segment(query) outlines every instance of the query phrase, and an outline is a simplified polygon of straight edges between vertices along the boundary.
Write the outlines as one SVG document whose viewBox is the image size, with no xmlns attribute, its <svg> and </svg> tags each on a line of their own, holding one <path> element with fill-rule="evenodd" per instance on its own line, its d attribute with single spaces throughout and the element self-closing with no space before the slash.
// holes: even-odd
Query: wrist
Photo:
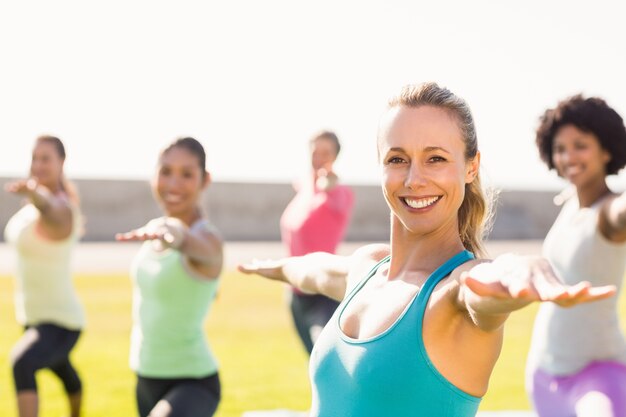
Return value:
<svg viewBox="0 0 626 417">
<path fill-rule="evenodd" d="M 161 240 L 164 246 L 170 248 L 178 250 L 182 247 L 185 241 L 187 234 L 187 228 L 180 220 L 166 217 L 163 220 L 162 228 L 163 226 L 164 231 L 160 240 Z"/>
</svg>

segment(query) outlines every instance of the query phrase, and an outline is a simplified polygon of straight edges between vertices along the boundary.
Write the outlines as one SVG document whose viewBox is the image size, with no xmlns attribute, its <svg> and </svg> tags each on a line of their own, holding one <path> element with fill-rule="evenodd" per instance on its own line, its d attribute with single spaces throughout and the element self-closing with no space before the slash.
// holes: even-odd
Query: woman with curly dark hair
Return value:
<svg viewBox="0 0 626 417">
<path fill-rule="evenodd" d="M 544 241 L 543 253 L 566 283 L 572 285 L 587 281 L 594 285 L 614 285 L 620 289 L 626 269 L 626 193 L 620 195 L 610 190 L 606 181 L 607 176 L 615 174 L 626 165 L 626 128 L 620 115 L 599 98 L 577 95 L 560 102 L 556 108 L 547 110 L 541 117 L 536 139 L 541 158 L 548 166 L 570 183 L 575 192 L 564 203 L 562 210 Z M 565 309 L 553 303 L 542 303 L 536 319 L 527 368 L 527 388 L 536 410 L 541 417 L 600 416 L 626 416 L 626 342 L 620 328 L 617 311 L 618 297 L 611 297 L 601 301 Z"/>
</svg>

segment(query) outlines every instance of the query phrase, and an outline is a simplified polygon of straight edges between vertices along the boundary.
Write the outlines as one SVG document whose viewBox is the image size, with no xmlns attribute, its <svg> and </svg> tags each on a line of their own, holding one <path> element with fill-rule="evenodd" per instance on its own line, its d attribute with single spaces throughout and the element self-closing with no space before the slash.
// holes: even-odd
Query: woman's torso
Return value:
<svg viewBox="0 0 626 417">
<path fill-rule="evenodd" d="M 353 204 L 353 195 L 351 189 L 344 185 L 338 185 L 328 191 L 319 190 L 312 184 L 305 184 L 297 193 L 285 209 L 280 222 L 282 240 L 286 247 L 290 256 L 299 256 L 318 251 L 335 253 L 338 245 L 342 240 L 348 225 Z"/>
<path fill-rule="evenodd" d="M 347 336 L 340 327 L 342 315 L 353 299 L 364 287 L 380 265 L 389 259 L 383 260 L 344 300 L 323 331 L 315 346 L 311 357 L 310 372 L 313 389 L 313 401 L 311 416 L 323 417 L 336 415 L 365 417 L 386 415 L 401 416 L 427 415 L 448 416 L 475 416 L 480 399 L 464 392 L 453 385 L 435 368 L 427 353 L 422 336 L 422 324 L 425 310 L 434 287 L 457 266 L 472 258 L 468 252 L 462 252 L 447 262 L 434 272 L 392 325 L 381 333 L 369 339 L 354 339 Z"/>
<path fill-rule="evenodd" d="M 564 375 L 577 372 L 593 361 L 606 360 L 618 361 L 626 363 L 626 343 L 621 332 L 617 312 L 618 295 L 603 300 L 567 308 L 560 307 L 553 303 L 543 303 L 535 320 L 531 350 L 529 356 L 529 370 L 538 367 L 554 375 Z M 574 285 L 582 281 L 588 281 L 595 286 L 614 285 L 621 290 L 626 264 L 626 244 L 617 244 L 609 241 L 598 231 L 598 217 L 602 200 L 592 206 L 580 208 L 576 197 L 566 202 L 544 242 L 543 255 L 547 258 L 566 284 Z"/>
<path fill-rule="evenodd" d="M 71 267 L 71 253 L 79 238 L 82 225 L 82 217 L 78 208 L 72 208 L 72 218 L 73 224 L 70 236 L 61 240 L 51 240 L 41 236 L 37 226 L 40 216 L 38 209 L 33 204 L 26 204 L 9 221 L 5 229 L 5 239 L 17 249 L 16 291 L 15 296 L 16 318 L 21 325 L 33 325 L 43 323 L 53 323 L 74 330 L 82 328 L 85 323 L 85 316 L 72 282 Z"/>
<path fill-rule="evenodd" d="M 218 367 L 216 359 L 209 346 L 203 328 L 204 320 L 215 297 L 219 283 L 219 279 L 207 279 L 194 272 L 188 260 L 179 251 L 171 249 L 156 252 L 152 241 L 143 244 L 132 265 L 131 272 L 134 287 L 133 296 L 133 323 L 130 362 L 131 368 L 141 376 L 159 378 L 204 377 L 215 373 Z"/>
</svg>

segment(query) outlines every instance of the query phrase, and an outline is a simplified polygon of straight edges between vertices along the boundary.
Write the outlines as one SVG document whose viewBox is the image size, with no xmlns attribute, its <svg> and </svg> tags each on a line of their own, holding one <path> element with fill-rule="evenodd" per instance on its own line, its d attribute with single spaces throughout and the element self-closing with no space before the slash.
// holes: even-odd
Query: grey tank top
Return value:
<svg viewBox="0 0 626 417">
<path fill-rule="evenodd" d="M 626 343 L 620 328 L 617 311 L 618 295 L 604 300 L 580 305 L 569 308 L 562 308 L 553 303 L 543 303 L 536 317 L 528 363 L 529 371 L 539 368 L 554 375 L 566 375 L 576 373 L 593 361 L 617 361 L 626 364 Z M 543 254 L 566 283 L 572 285 L 582 281 L 589 281 L 593 286 L 616 285 L 621 290 L 626 264 L 626 244 L 616 244 L 609 241 L 598 231 L 598 216 L 602 200 L 587 208 L 580 208 L 576 196 L 566 202 L 552 228 L 544 241 Z"/>
</svg>

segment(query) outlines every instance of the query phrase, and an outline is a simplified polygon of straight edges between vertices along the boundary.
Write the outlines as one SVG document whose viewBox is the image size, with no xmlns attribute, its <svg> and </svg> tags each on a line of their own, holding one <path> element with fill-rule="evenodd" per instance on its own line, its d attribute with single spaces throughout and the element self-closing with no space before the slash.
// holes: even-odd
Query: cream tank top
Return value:
<svg viewBox="0 0 626 417">
<path fill-rule="evenodd" d="M 626 342 L 620 328 L 617 305 L 626 267 L 626 244 L 617 244 L 609 241 L 598 231 L 598 215 L 603 199 L 590 207 L 580 207 L 575 196 L 566 202 L 552 228 L 544 241 L 543 254 L 567 284 L 573 285 L 582 281 L 589 281 L 594 286 L 615 285 L 618 289 L 618 295 L 599 301 L 568 308 L 560 307 L 553 303 L 542 303 L 536 317 L 528 363 L 529 372 L 539 368 L 553 375 L 566 375 L 578 372 L 591 362 L 598 361 L 616 361 L 626 364 Z"/>
<path fill-rule="evenodd" d="M 82 226 L 82 217 L 78 209 L 73 208 L 73 226 L 70 236 L 62 240 L 49 240 L 36 233 L 36 225 L 40 215 L 38 210 L 33 204 L 26 204 L 8 222 L 5 229 L 5 240 L 17 249 L 15 306 L 17 322 L 25 326 L 46 323 L 56 324 L 71 330 L 78 330 L 85 326 L 85 315 L 73 285 L 71 271 L 71 252 L 79 239 Z"/>
</svg>

